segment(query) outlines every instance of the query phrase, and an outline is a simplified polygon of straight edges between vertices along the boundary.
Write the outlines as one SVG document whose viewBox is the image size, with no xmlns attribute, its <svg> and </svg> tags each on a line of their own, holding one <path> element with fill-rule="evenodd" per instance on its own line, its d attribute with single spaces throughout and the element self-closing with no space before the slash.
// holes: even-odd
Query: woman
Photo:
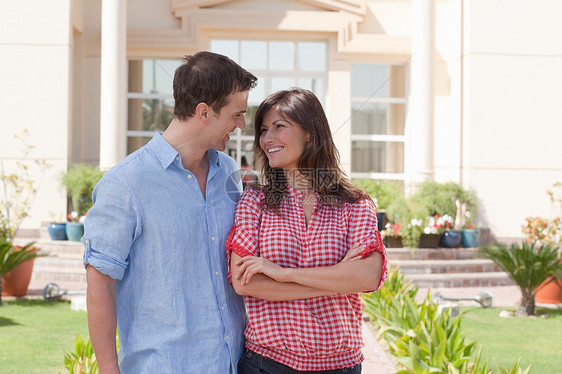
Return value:
<svg viewBox="0 0 562 374">
<path fill-rule="evenodd" d="M 255 116 L 255 135 L 254 152 L 265 184 L 247 188 L 238 202 L 234 225 L 226 243 L 227 253 L 230 257 L 231 279 L 235 290 L 245 297 L 248 321 L 245 332 L 246 350 L 238 365 L 239 373 L 297 373 L 303 371 L 338 373 L 360 373 L 362 360 L 361 305 L 358 293 L 379 289 L 386 277 L 386 254 L 377 225 L 374 204 L 363 191 L 352 186 L 339 166 L 339 155 L 333 142 L 327 119 L 320 103 L 312 92 L 300 88 L 271 94 L 259 107 Z"/>
</svg>

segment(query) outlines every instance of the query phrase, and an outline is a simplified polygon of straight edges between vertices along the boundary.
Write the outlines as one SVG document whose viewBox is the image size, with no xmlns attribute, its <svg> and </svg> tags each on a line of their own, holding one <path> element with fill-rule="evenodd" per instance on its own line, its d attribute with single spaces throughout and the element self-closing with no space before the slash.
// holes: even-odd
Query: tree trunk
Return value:
<svg viewBox="0 0 562 374">
<path fill-rule="evenodd" d="M 534 293 L 530 293 L 524 292 L 522 296 L 521 306 L 518 308 L 517 312 L 517 316 L 525 316 L 534 315 L 535 313 L 535 300 Z"/>
</svg>

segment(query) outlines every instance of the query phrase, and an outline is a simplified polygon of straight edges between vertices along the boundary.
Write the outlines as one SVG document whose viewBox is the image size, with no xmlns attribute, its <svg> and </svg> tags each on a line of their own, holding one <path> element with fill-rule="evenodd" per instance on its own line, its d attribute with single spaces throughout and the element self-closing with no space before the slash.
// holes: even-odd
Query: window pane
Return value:
<svg viewBox="0 0 562 374">
<path fill-rule="evenodd" d="M 232 59 L 234 62 L 240 63 L 238 44 L 239 42 L 235 40 L 212 40 L 210 44 L 211 51 L 217 53 L 225 55 Z"/>
<path fill-rule="evenodd" d="M 299 70 L 304 71 L 316 71 L 321 72 L 326 71 L 326 43 L 320 42 L 298 42 L 298 58 Z"/>
<path fill-rule="evenodd" d="M 266 49 L 267 43 L 264 41 L 241 41 L 241 64 L 244 68 L 248 70 L 259 69 L 266 69 L 267 50 Z"/>
<path fill-rule="evenodd" d="M 294 70 L 294 42 L 277 42 L 271 41 L 269 44 L 269 51 L 270 55 L 269 64 L 269 68 L 272 70 Z"/>
<path fill-rule="evenodd" d="M 352 97 L 389 97 L 389 83 L 387 80 L 389 75 L 388 72 L 389 67 L 386 65 L 382 65 L 352 64 L 352 72 L 351 93 Z"/>
<path fill-rule="evenodd" d="M 266 95 L 265 86 L 266 86 L 265 79 L 263 76 L 257 76 L 258 79 L 256 87 L 251 90 L 250 91 L 248 100 L 248 104 L 250 105 L 255 104 L 255 105 L 259 105 Z"/>
<path fill-rule="evenodd" d="M 128 130 L 145 131 L 163 131 L 166 129 L 173 118 L 173 111 L 174 103 L 173 99 L 166 99 L 162 100 L 158 99 L 129 99 L 128 112 Z"/>
<path fill-rule="evenodd" d="M 322 102 L 321 98 L 323 95 L 323 80 L 319 78 L 298 78 L 297 81 L 297 86 L 311 91 L 317 95 Z"/>
<path fill-rule="evenodd" d="M 352 172 L 367 172 L 390 173 L 403 173 L 404 143 L 392 142 L 352 141 Z"/>
<path fill-rule="evenodd" d="M 283 77 L 276 77 L 271 79 L 272 87 L 272 92 L 275 92 L 281 90 L 286 90 L 288 89 L 296 86 L 296 80 L 295 78 Z"/>
<path fill-rule="evenodd" d="M 254 136 L 254 117 L 257 110 L 258 105 L 249 105 L 247 111 L 245 115 L 246 122 L 246 126 L 242 131 L 242 135 Z"/>
<path fill-rule="evenodd" d="M 152 138 L 150 137 L 128 137 L 127 140 L 127 150 L 128 154 L 135 152 L 137 150 L 149 142 Z"/>
<path fill-rule="evenodd" d="M 154 59 L 150 60 L 143 60 L 143 93 L 156 93 L 173 95 L 173 78 L 176 68 L 181 64 L 181 60 L 159 60 Z"/>
<path fill-rule="evenodd" d="M 369 134 L 392 135 L 404 135 L 404 115 L 405 104 L 399 104 L 371 103 L 352 102 L 352 134 Z"/>
</svg>

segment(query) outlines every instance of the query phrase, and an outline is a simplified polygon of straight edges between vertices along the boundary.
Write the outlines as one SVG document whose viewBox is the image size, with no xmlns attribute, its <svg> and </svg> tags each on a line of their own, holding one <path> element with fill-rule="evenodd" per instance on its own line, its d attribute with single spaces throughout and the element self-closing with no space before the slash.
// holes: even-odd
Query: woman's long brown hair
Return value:
<svg viewBox="0 0 562 374">
<path fill-rule="evenodd" d="M 277 208 L 282 200 L 287 194 L 287 182 L 283 169 L 270 167 L 266 153 L 260 147 L 261 126 L 266 112 L 273 108 L 277 109 L 283 119 L 299 126 L 311 136 L 297 164 L 298 172 L 307 179 L 314 190 L 318 191 L 321 199 L 320 203 L 337 204 L 344 202 L 353 202 L 370 198 L 364 191 L 352 185 L 341 168 L 339 154 L 333 140 L 328 121 L 321 104 L 316 96 L 310 91 L 298 88 L 287 90 L 279 91 L 269 96 L 261 103 L 256 112 L 254 121 L 255 129 L 254 149 L 256 162 L 256 168 L 260 171 L 263 187 L 266 192 L 266 205 L 270 208 Z"/>
</svg>

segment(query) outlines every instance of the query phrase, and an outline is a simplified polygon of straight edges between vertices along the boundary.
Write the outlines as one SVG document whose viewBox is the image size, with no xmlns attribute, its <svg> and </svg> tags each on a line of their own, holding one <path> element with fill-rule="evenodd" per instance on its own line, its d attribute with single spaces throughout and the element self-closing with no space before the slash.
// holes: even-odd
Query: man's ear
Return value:
<svg viewBox="0 0 562 374">
<path fill-rule="evenodd" d="M 198 118 L 203 120 L 208 118 L 210 115 L 209 111 L 210 109 L 208 105 L 206 103 L 202 102 L 196 106 L 196 113 L 195 113 L 197 117 Z"/>
</svg>

